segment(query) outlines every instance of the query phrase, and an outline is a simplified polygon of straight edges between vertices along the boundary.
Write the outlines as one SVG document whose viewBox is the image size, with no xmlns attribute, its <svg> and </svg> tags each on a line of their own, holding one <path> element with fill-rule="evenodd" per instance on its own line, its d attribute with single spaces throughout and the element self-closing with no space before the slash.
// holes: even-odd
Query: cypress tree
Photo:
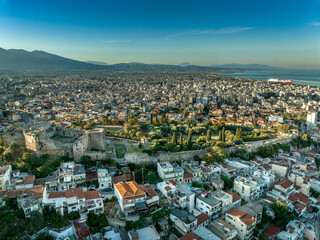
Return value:
<svg viewBox="0 0 320 240">
<path fill-rule="evenodd" d="M 192 134 L 193 133 L 189 132 L 187 141 L 187 145 L 188 149 L 191 149 L 192 147 Z"/>
<path fill-rule="evenodd" d="M 208 129 L 206 138 L 206 142 L 210 142 L 211 140 L 211 131 L 212 130 Z"/>
<path fill-rule="evenodd" d="M 177 137 L 175 131 L 172 136 L 172 144 L 173 142 L 176 146 L 177 144 Z"/>
<path fill-rule="evenodd" d="M 183 135 L 184 134 L 180 133 L 180 149 L 183 150 L 183 142 L 184 138 L 183 140 Z"/>
<path fill-rule="evenodd" d="M 220 129 L 219 133 L 219 137 L 218 140 L 221 141 L 222 141 L 222 131 Z"/>
<path fill-rule="evenodd" d="M 222 132 L 222 140 L 224 143 L 226 139 L 225 138 L 225 127 L 223 127 Z"/>
<path fill-rule="evenodd" d="M 153 124 L 153 114 L 151 114 L 150 120 L 150 124 Z"/>
</svg>

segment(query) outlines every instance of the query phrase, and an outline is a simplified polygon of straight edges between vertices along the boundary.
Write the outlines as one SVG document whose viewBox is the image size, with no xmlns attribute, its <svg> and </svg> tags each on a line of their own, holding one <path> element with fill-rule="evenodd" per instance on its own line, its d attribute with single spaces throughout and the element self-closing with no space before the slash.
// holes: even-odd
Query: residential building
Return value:
<svg viewBox="0 0 320 240">
<path fill-rule="evenodd" d="M 237 177 L 234 181 L 234 191 L 238 193 L 244 200 L 249 201 L 253 201 L 258 199 L 261 195 L 261 190 L 258 184 L 250 178 L 248 176 L 247 178 L 241 177 Z"/>
<path fill-rule="evenodd" d="M 232 225 L 221 219 L 220 219 L 216 221 L 209 227 L 210 230 L 220 238 L 223 240 L 231 240 L 235 239 L 236 235 L 237 235 L 237 231 Z"/>
<path fill-rule="evenodd" d="M 137 211 L 145 211 L 147 210 L 146 199 L 146 194 L 143 190 L 141 186 L 139 185 L 134 181 L 128 181 L 130 182 L 126 182 L 115 184 L 114 187 L 115 191 L 115 195 L 117 199 L 121 209 L 125 214 L 131 214 L 136 212 Z"/>
<path fill-rule="evenodd" d="M 177 182 L 183 182 L 184 171 L 177 163 L 163 162 L 158 162 L 157 165 L 157 170 L 159 177 L 165 181 L 172 180 L 176 181 Z"/>
<path fill-rule="evenodd" d="M 97 174 L 98 174 L 99 190 L 113 189 L 112 188 L 112 179 L 111 175 L 108 171 L 108 169 L 98 169 Z"/>
<path fill-rule="evenodd" d="M 222 205 L 220 201 L 216 199 L 213 195 L 206 192 L 205 192 L 196 198 L 196 207 L 199 211 L 207 214 L 210 216 L 210 220 L 213 221 L 221 216 Z"/>
<path fill-rule="evenodd" d="M 129 239 L 132 240 L 160 240 L 160 236 L 156 230 L 153 225 L 140 229 L 134 230 L 130 230 L 128 233 Z"/>
<path fill-rule="evenodd" d="M 11 165 L 6 165 L 4 166 L 0 166 L 0 191 L 9 190 L 10 182 L 11 177 L 12 169 Z"/>
<path fill-rule="evenodd" d="M 174 223 L 174 227 L 178 230 L 177 231 L 184 235 L 185 234 L 192 231 L 197 228 L 197 218 L 190 214 L 186 211 L 178 209 L 174 209 L 170 214 L 170 220 Z"/>
</svg>

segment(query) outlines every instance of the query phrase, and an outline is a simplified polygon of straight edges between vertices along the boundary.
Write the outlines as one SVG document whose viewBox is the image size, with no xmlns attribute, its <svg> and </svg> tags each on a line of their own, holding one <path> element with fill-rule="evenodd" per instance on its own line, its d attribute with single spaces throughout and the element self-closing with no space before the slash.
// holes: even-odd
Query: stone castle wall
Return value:
<svg viewBox="0 0 320 240">
<path fill-rule="evenodd" d="M 13 131 L 9 131 L 4 134 L 3 137 L 5 147 L 9 147 L 12 143 L 16 143 L 20 145 L 21 147 L 25 147 L 26 145 L 24 136 L 24 132 L 23 129 L 17 129 Z"/>
<path fill-rule="evenodd" d="M 129 163 L 142 164 L 149 164 L 166 161 L 172 162 L 177 161 L 195 160 L 194 159 L 195 156 L 199 156 L 200 158 L 207 153 L 208 153 L 208 150 L 194 150 L 196 151 L 175 152 L 160 152 L 155 155 L 150 156 L 146 153 L 134 152 L 130 153 L 126 153 L 124 157 L 125 161 L 125 162 Z"/>
<path fill-rule="evenodd" d="M 86 131 L 79 129 L 67 129 L 59 127 L 52 126 L 49 128 L 38 128 L 40 129 L 26 131 L 25 129 L 17 129 L 11 132 L 7 132 L 4 136 L 4 140 L 6 147 L 10 146 L 12 143 L 16 143 L 36 153 L 37 157 L 46 154 L 58 156 L 63 156 L 67 155 L 74 158 L 76 160 L 80 160 L 81 156 L 86 154 L 92 156 L 93 159 L 100 159 L 105 158 L 106 153 L 104 152 L 105 148 L 105 135 L 103 129 L 97 129 Z M 52 138 L 54 136 L 61 136 L 73 138 L 76 140 L 70 143 L 64 143 L 56 140 Z M 90 152 L 91 149 L 94 149 L 93 153 Z"/>
</svg>

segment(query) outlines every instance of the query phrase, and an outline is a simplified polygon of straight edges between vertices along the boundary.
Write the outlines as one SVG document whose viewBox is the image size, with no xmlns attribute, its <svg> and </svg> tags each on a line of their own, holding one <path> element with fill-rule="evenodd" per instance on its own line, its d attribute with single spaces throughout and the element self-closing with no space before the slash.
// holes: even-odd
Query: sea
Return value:
<svg viewBox="0 0 320 240">
<path fill-rule="evenodd" d="M 292 80 L 293 84 L 306 85 L 315 86 L 319 88 L 320 88 L 320 70 L 301 70 L 281 69 L 270 69 L 266 70 L 243 70 L 228 74 L 222 74 L 225 76 L 253 79 L 262 80 L 267 80 L 270 78 L 276 78 L 280 80 Z"/>
</svg>

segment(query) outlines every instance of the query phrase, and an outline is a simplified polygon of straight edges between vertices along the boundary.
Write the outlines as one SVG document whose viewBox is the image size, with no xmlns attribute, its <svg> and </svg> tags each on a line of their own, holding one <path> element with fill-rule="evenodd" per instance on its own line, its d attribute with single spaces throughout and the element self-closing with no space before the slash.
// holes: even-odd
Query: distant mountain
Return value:
<svg viewBox="0 0 320 240">
<path fill-rule="evenodd" d="M 51 70 L 78 69 L 91 70 L 104 69 L 104 66 L 91 64 L 62 57 L 52 54 L 41 51 L 33 51 L 31 52 L 23 50 L 17 50 L 13 49 L 7 50 L 0 48 L 0 70 Z"/>
<path fill-rule="evenodd" d="M 86 63 L 94 64 L 97 65 L 101 65 L 105 66 L 109 64 L 101 61 L 86 61 Z"/>
<path fill-rule="evenodd" d="M 209 66 L 202 66 L 192 65 L 189 63 L 183 63 L 179 65 L 151 64 L 146 64 L 137 62 L 123 63 L 109 65 L 103 62 L 95 61 L 83 62 L 70 59 L 38 50 L 30 52 L 23 50 L 17 50 L 13 49 L 7 50 L 0 48 L 0 71 L 4 71 L 8 70 L 13 71 L 19 71 L 34 70 L 38 71 L 61 70 L 97 70 L 120 71 L 144 71 L 148 72 L 153 71 L 175 71 L 179 72 L 196 71 L 208 71 L 212 72 L 231 71 L 254 69 L 258 70 L 265 69 L 272 69 L 275 67 L 257 64 L 229 64 Z"/>
<path fill-rule="evenodd" d="M 177 66 L 186 67 L 191 65 L 189 62 L 185 62 L 180 64 Z"/>
<path fill-rule="evenodd" d="M 278 69 L 277 67 L 269 66 L 270 65 L 256 64 L 223 64 L 221 65 L 212 65 L 212 67 L 214 67 L 226 69 L 255 69 L 259 70 L 266 69 Z"/>
</svg>

